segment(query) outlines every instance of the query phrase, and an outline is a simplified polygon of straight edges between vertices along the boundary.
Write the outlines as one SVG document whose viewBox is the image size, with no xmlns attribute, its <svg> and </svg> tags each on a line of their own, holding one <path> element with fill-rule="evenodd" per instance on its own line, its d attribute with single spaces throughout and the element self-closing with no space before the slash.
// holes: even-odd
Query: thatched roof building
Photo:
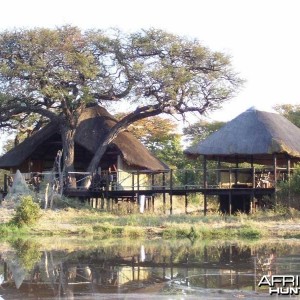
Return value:
<svg viewBox="0 0 300 300">
<path fill-rule="evenodd" d="M 0 158 L 0 168 L 5 169 L 19 169 L 23 172 L 40 172 L 44 170 L 51 169 L 58 150 L 62 149 L 62 144 L 59 129 L 57 125 L 50 123 L 32 136 L 25 140 Z M 79 171 L 85 171 L 85 170 L 98 147 L 104 134 L 117 122 L 104 108 L 97 106 L 86 108 L 80 117 L 79 121 L 79 125 L 75 135 L 75 168 Z M 117 159 L 121 157 L 124 163 L 133 169 L 162 170 L 168 167 L 152 155 L 133 135 L 126 131 L 118 135 L 116 139 L 112 142 L 101 161 L 100 166 L 107 169 L 111 164 L 117 163 Z"/>
<path fill-rule="evenodd" d="M 258 110 L 254 108 L 253 107 L 241 114 L 204 140 L 196 145 L 185 150 L 186 155 L 194 157 L 202 155 L 211 160 L 218 160 L 228 162 L 252 162 L 260 164 L 273 164 L 274 157 L 276 154 L 277 164 L 285 165 L 288 159 L 292 162 L 300 162 L 300 129 L 284 117 L 276 113 L 272 113 Z"/>
</svg>

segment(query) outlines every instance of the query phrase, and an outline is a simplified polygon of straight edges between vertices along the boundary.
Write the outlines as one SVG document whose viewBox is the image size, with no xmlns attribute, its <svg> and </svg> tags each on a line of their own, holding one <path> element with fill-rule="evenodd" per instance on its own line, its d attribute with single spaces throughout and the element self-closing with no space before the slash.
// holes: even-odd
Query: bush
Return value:
<svg viewBox="0 0 300 300">
<path fill-rule="evenodd" d="M 29 195 L 27 196 L 23 196 L 21 199 L 20 204 L 15 210 L 15 214 L 12 220 L 12 223 L 19 227 L 21 227 L 25 225 L 32 225 L 37 222 L 37 221 L 41 216 L 41 211 L 39 205 L 33 201 L 33 197 Z"/>
</svg>

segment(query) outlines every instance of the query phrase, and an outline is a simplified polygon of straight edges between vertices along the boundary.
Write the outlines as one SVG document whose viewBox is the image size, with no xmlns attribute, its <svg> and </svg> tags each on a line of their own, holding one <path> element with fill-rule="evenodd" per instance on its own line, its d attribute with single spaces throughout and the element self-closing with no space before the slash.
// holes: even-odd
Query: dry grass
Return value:
<svg viewBox="0 0 300 300">
<path fill-rule="evenodd" d="M 196 209 L 199 205 L 198 201 L 202 199 L 194 199 L 190 206 L 195 209 L 188 214 L 182 214 L 166 215 L 162 213 L 161 207 L 157 206 L 155 212 L 145 212 L 144 214 L 134 213 L 128 214 L 125 208 L 109 212 L 86 208 L 77 209 L 69 208 L 43 211 L 42 216 L 38 223 L 27 230 L 28 234 L 42 236 L 76 236 L 80 235 L 81 237 L 96 236 L 103 238 L 107 238 L 115 236 L 129 237 L 133 239 L 143 237 L 152 237 L 178 238 L 187 237 L 191 239 L 200 238 L 209 238 L 207 239 L 243 237 L 247 238 L 270 237 L 300 237 L 300 212 L 295 210 L 289 210 L 281 208 L 276 211 L 261 211 L 252 215 L 238 214 L 234 216 L 222 215 L 215 212 L 210 212 L 207 216 L 203 216 L 203 212 Z M 13 209 L 0 208 L 0 223 L 7 223 L 10 219 L 13 213 Z M 180 212 L 184 211 L 184 199 L 175 198 L 173 203 L 176 208 L 175 212 Z M 9 234 L 9 228 L 4 228 L 5 234 Z"/>
</svg>

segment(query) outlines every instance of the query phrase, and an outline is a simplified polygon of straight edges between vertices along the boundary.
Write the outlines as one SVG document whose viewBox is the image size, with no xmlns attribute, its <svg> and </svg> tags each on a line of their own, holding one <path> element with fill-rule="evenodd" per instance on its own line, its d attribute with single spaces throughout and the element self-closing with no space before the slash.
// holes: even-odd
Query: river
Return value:
<svg viewBox="0 0 300 300">
<path fill-rule="evenodd" d="M 34 239 L 16 239 L 0 242 L 0 299 L 145 299 L 270 299 L 268 286 L 257 287 L 264 275 L 300 275 L 300 240 L 231 241 L 171 240 L 156 239 L 152 240 L 132 240 L 124 239 L 102 240 L 98 238 L 62 238 L 53 237 Z"/>
</svg>

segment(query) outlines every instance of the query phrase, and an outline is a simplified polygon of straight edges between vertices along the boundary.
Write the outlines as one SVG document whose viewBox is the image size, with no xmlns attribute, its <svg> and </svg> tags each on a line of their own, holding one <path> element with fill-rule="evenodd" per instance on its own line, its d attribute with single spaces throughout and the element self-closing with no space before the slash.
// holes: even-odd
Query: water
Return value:
<svg viewBox="0 0 300 300">
<path fill-rule="evenodd" d="M 161 239 L 153 240 L 102 240 L 90 238 L 84 239 L 68 239 L 47 238 L 35 240 L 24 240 L 18 239 L 0 244 L 0 299 L 159 299 L 270 299 L 267 288 L 258 288 L 258 283 L 263 275 L 287 274 L 292 275 L 300 275 L 300 240 L 282 240 L 259 242 L 232 241 L 228 242 L 207 242 L 198 240 L 193 242 L 188 240 L 165 241 Z"/>
</svg>

